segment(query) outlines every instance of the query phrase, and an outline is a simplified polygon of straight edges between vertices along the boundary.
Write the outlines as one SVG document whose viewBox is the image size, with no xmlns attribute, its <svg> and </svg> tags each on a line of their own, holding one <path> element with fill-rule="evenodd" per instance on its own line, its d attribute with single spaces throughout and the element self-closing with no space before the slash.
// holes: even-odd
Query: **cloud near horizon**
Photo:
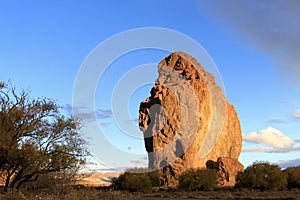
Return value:
<svg viewBox="0 0 300 200">
<path fill-rule="evenodd" d="M 243 43 L 264 53 L 279 67 L 279 75 L 284 78 L 284 80 L 300 88 L 300 81 L 299 77 L 300 73 L 300 42 L 299 38 L 300 32 L 300 0 L 271 0 L 273 1 L 265 0 L 239 1 L 233 0 L 227 0 L 225 4 L 222 0 L 212 0 L 201 4 L 200 9 L 208 16 L 215 19 L 225 25 L 231 27 L 236 31 L 236 35 L 238 38 L 242 38 Z"/>
<path fill-rule="evenodd" d="M 287 122 L 280 119 L 268 119 L 270 120 L 266 120 L 265 123 L 270 124 L 287 124 Z"/>
<path fill-rule="evenodd" d="M 144 167 L 148 165 L 148 162 L 143 160 L 130 160 L 130 163 L 137 165 L 144 166 Z"/>
<path fill-rule="evenodd" d="M 284 168 L 293 167 L 300 166 L 300 158 L 296 158 L 298 159 L 284 160 L 280 160 L 276 163 L 282 168 Z"/>
<path fill-rule="evenodd" d="M 295 111 L 291 113 L 292 117 L 296 118 L 300 118 L 300 109 L 299 109 L 295 110 Z"/>
<path fill-rule="evenodd" d="M 258 132 L 252 132 L 243 136 L 243 141 L 248 142 L 265 145 L 269 146 L 269 148 L 256 147 L 254 148 L 245 148 L 244 147 L 243 152 L 254 152 L 275 153 L 285 153 L 294 151 L 298 151 L 300 150 L 300 146 L 294 146 L 294 141 L 280 131 L 272 127 L 268 127 L 268 128 L 262 130 Z"/>
<path fill-rule="evenodd" d="M 112 110 L 108 109 L 98 109 L 94 111 L 90 111 L 86 109 L 88 108 L 82 107 L 73 107 L 69 104 L 66 104 L 64 108 L 69 115 L 70 113 L 70 115 L 75 112 L 76 113 L 80 116 L 81 119 L 87 122 L 93 122 L 95 115 L 97 119 L 107 119 L 113 117 Z M 101 125 L 107 125 L 107 123 L 103 124 Z"/>
<path fill-rule="evenodd" d="M 244 152 L 252 152 L 269 153 L 287 153 L 296 151 L 300 151 L 300 146 L 294 146 L 296 147 L 284 148 L 280 149 L 272 148 L 260 148 L 262 147 L 254 148 L 245 148 L 241 151 Z"/>
<path fill-rule="evenodd" d="M 300 139 L 295 139 L 294 142 L 299 143 L 300 143 Z"/>
</svg>

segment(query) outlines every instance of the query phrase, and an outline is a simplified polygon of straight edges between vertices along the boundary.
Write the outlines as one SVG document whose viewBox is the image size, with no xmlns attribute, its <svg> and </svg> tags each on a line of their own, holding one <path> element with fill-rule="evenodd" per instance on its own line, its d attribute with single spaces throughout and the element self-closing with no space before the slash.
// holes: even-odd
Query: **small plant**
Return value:
<svg viewBox="0 0 300 200">
<path fill-rule="evenodd" d="M 198 169 L 196 170 L 190 170 L 186 172 L 179 177 L 179 189 L 191 191 L 211 190 L 215 189 L 216 188 L 218 183 L 217 178 L 217 173 L 215 169 Z"/>
</svg>

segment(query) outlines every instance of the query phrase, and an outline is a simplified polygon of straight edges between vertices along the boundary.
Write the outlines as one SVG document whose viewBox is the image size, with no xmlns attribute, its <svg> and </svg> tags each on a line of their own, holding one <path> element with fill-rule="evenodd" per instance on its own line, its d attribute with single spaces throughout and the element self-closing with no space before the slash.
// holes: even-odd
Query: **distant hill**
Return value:
<svg viewBox="0 0 300 200">
<path fill-rule="evenodd" d="M 119 177 L 120 174 L 122 174 L 122 172 L 89 172 L 91 173 L 87 173 L 79 175 L 78 178 L 76 182 L 76 184 L 80 185 L 89 186 L 109 186 L 111 183 L 111 179 L 115 177 Z"/>
</svg>

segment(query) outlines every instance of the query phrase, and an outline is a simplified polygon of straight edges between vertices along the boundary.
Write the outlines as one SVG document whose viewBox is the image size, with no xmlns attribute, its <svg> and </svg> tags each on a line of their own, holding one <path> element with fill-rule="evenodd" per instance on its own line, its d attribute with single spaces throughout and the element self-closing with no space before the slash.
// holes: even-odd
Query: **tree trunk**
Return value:
<svg viewBox="0 0 300 200">
<path fill-rule="evenodd" d="M 7 192 L 8 192 L 9 187 L 10 185 L 10 181 L 12 174 L 8 174 L 8 176 L 6 178 L 4 187 L 4 191 Z"/>
<path fill-rule="evenodd" d="M 6 172 L 8 173 L 5 181 L 4 189 L 5 193 L 6 191 L 7 193 L 10 186 L 11 181 L 11 177 L 12 177 L 16 170 L 16 168 L 15 168 L 10 172 Z"/>
<path fill-rule="evenodd" d="M 22 185 L 27 182 L 33 182 L 37 180 L 38 176 L 37 174 L 33 173 L 29 175 L 22 180 L 20 180 L 16 186 L 16 190 L 19 190 Z M 31 179 L 34 175 L 35 177 L 32 179 Z"/>
</svg>

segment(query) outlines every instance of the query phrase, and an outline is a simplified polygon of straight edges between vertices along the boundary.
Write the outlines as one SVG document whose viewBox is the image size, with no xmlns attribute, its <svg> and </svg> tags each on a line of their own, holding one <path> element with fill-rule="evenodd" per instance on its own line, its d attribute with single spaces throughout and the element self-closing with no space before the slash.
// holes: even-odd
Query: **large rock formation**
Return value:
<svg viewBox="0 0 300 200">
<path fill-rule="evenodd" d="M 219 174 L 219 179 L 222 186 L 232 186 L 235 182 L 235 176 L 237 172 L 243 170 L 243 166 L 237 161 L 241 150 L 242 142 L 242 136 L 238 117 L 233 106 L 228 103 L 220 88 L 216 83 L 214 77 L 209 73 L 193 58 L 189 55 L 182 52 L 177 52 L 171 54 L 160 62 L 158 66 L 159 75 L 154 86 L 151 91 L 151 96 L 140 104 L 139 119 L 139 125 L 144 134 L 145 142 L 145 146 L 148 153 L 149 168 L 161 170 L 161 178 L 165 185 L 173 186 L 178 184 L 178 177 L 184 172 L 189 169 L 203 168 L 208 167 L 217 169 Z"/>
</svg>

